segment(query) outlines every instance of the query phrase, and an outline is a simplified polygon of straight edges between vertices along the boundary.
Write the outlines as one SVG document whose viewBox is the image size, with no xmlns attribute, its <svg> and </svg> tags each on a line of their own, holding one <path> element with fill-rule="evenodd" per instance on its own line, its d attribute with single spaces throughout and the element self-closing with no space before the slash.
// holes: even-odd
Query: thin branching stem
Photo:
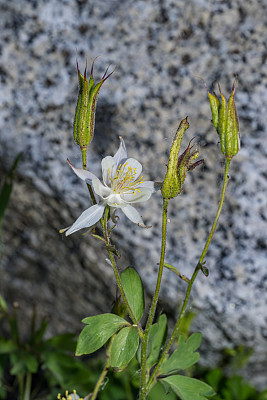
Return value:
<svg viewBox="0 0 267 400">
<path fill-rule="evenodd" d="M 118 270 L 113 252 L 110 249 L 111 244 L 108 229 L 108 223 L 109 207 L 107 206 L 106 208 L 104 217 L 101 221 L 101 223 L 104 235 L 106 241 L 106 245 L 111 263 L 120 292 L 127 309 L 128 312 L 133 322 L 137 327 L 139 335 L 142 338 L 144 335 L 141 326 L 136 319 L 134 315 L 130 305 L 127 299 L 121 280 L 120 275 Z"/>
<path fill-rule="evenodd" d="M 209 235 L 203 250 L 189 283 L 181 311 L 178 319 L 175 326 L 172 334 L 163 352 L 161 357 L 152 374 L 149 380 L 147 387 L 147 391 L 149 391 L 155 382 L 158 372 L 166 356 L 170 349 L 172 343 L 179 331 L 183 318 L 184 318 L 190 295 L 193 284 L 196 278 L 201 267 L 215 231 L 222 209 L 224 201 L 227 184 L 229 177 L 229 170 L 231 159 L 227 158 L 226 159 L 223 185 L 222 190 L 221 197 L 215 218 Z"/>
<path fill-rule="evenodd" d="M 141 360 L 141 371 L 140 394 L 140 400 L 145 400 L 147 392 L 147 369 L 146 365 L 147 355 L 148 340 L 151 327 L 154 318 L 159 295 L 160 288 L 164 266 L 164 262 L 166 245 L 167 218 L 167 211 L 168 203 L 169 199 L 163 199 L 162 227 L 162 235 L 161 254 L 158 275 L 155 292 L 153 298 L 145 330 L 144 334 L 144 338 L 142 339 Z"/>
<path fill-rule="evenodd" d="M 109 370 L 110 366 L 110 357 L 112 344 L 115 336 L 113 336 L 110 340 L 110 341 L 107 348 L 106 355 L 106 363 L 102 372 L 96 384 L 93 392 L 90 398 L 90 400 L 96 400 L 98 392 L 103 384 L 105 378 Z"/>
</svg>

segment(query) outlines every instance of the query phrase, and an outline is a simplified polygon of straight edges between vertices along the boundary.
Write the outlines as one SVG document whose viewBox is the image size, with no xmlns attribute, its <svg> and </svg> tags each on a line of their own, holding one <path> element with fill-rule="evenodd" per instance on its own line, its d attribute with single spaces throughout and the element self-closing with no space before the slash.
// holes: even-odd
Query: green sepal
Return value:
<svg viewBox="0 0 267 400">
<path fill-rule="evenodd" d="M 196 379 L 185 376 L 175 375 L 164 378 L 159 382 L 163 383 L 167 383 L 171 387 L 175 394 L 177 394 L 181 400 L 205 400 L 210 397 L 214 396 L 216 394 L 212 388 L 212 387 L 205 383 Z"/>
<path fill-rule="evenodd" d="M 220 138 L 221 146 L 221 150 L 224 155 L 226 150 L 225 143 L 226 130 L 227 116 L 227 102 L 224 96 L 221 91 L 221 99 L 222 99 L 220 108 L 219 109 L 219 118 L 218 131 Z"/>
<path fill-rule="evenodd" d="M 83 329 L 79 336 L 76 351 L 76 355 L 90 354 L 102 347 L 113 334 L 123 327 L 130 324 L 122 318 L 114 314 L 108 313 L 86 318 L 81 321 L 87 325 Z"/>
<path fill-rule="evenodd" d="M 208 93 L 210 104 L 212 114 L 212 118 L 215 129 L 218 130 L 219 116 L 219 110 L 221 103 L 215 93 L 211 94 L 208 90 Z"/>
<path fill-rule="evenodd" d="M 127 300 L 134 315 L 137 321 L 140 320 L 144 312 L 144 305 L 145 307 L 144 298 L 144 292 L 142 282 L 140 277 L 138 273 L 132 268 L 127 268 L 121 275 L 121 280 L 122 284 Z"/>
<path fill-rule="evenodd" d="M 111 351 L 110 356 L 111 367 L 122 370 L 126 367 L 135 355 L 138 348 L 139 342 L 139 335 L 136 327 L 132 326 L 128 326 L 123 328 L 116 334 L 112 343 Z"/>
<path fill-rule="evenodd" d="M 227 117 L 227 121 L 225 137 L 226 143 L 226 153 L 225 155 L 230 158 L 231 158 L 235 155 L 236 155 L 239 150 L 240 146 L 239 139 L 239 124 L 236 110 L 234 98 L 235 90 L 236 87 L 234 83 L 231 95 L 230 96 L 228 103 Z"/>
<path fill-rule="evenodd" d="M 180 370 L 184 370 L 192 366 L 198 361 L 200 357 L 199 353 L 194 351 L 199 347 L 201 343 L 202 337 L 201 333 L 193 333 L 186 341 L 184 336 L 180 335 L 179 337 L 177 350 L 175 350 L 171 356 L 163 363 L 159 371 L 159 375 L 167 375 L 176 373 Z"/>
<path fill-rule="evenodd" d="M 189 127 L 187 117 L 183 120 L 182 120 L 178 128 L 174 139 L 171 147 L 167 171 L 161 190 L 163 198 L 167 199 L 175 197 L 180 193 L 181 187 L 178 177 L 177 170 L 177 166 L 180 148 L 182 139 L 185 132 Z"/>
</svg>

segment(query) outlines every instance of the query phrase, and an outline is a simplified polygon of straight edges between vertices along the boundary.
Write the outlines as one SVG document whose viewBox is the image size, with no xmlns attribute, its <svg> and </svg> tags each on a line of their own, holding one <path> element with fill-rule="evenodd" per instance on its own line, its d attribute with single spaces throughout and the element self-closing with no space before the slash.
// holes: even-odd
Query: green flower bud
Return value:
<svg viewBox="0 0 267 400">
<path fill-rule="evenodd" d="M 185 132 L 189 127 L 187 117 L 183 120 L 182 120 L 178 128 L 171 147 L 167 171 L 161 190 L 163 198 L 172 198 L 177 196 L 180 192 L 179 187 L 179 183 L 177 171 L 177 167 L 180 147 L 183 136 Z"/>
<path fill-rule="evenodd" d="M 108 67 L 99 83 L 95 84 L 94 82 L 93 73 L 94 59 L 91 69 L 91 73 L 88 81 L 86 73 L 87 71 L 87 59 L 86 64 L 84 75 L 81 74 L 77 60 L 77 67 L 79 86 L 79 92 L 76 109 L 74 121 L 74 138 L 75 142 L 79 145 L 83 154 L 84 161 L 86 157 L 86 151 L 87 147 L 93 139 L 94 132 L 95 116 L 96 104 L 100 89 L 103 84 L 113 73 L 115 69 L 107 76 Z"/>
<path fill-rule="evenodd" d="M 228 158 L 232 159 L 231 158 L 237 154 L 240 148 L 240 144 L 239 125 L 238 118 L 235 105 L 234 97 L 237 81 L 235 80 L 229 100 L 227 106 L 227 102 L 221 90 L 219 85 L 219 89 L 221 96 L 221 102 L 217 97 L 215 93 L 212 94 L 208 91 L 209 98 L 212 114 L 213 123 L 218 133 L 220 138 L 221 148 L 222 153 Z"/>
<path fill-rule="evenodd" d="M 181 121 L 172 144 L 167 171 L 161 190 L 163 198 L 169 199 L 175 197 L 181 193 L 183 183 L 184 183 L 187 172 L 192 170 L 198 165 L 202 164 L 205 161 L 201 160 L 194 162 L 199 155 L 199 148 L 194 148 L 195 145 L 191 146 L 191 140 L 186 150 L 179 156 L 179 152 L 182 139 L 185 132 L 189 127 L 189 124 L 186 117 L 185 119 Z"/>
</svg>

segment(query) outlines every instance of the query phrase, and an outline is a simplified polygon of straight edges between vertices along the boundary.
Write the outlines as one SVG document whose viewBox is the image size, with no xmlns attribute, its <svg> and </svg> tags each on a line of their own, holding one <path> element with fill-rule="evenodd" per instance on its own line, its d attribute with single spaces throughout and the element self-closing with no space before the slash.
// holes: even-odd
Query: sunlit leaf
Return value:
<svg viewBox="0 0 267 400">
<path fill-rule="evenodd" d="M 173 353 L 163 364 L 160 369 L 160 374 L 165 375 L 173 373 L 179 370 L 183 370 L 188 368 L 195 364 L 198 361 L 200 356 L 198 352 L 194 351 L 201 345 L 202 335 L 199 333 L 193 333 L 187 340 L 181 335 L 178 342 L 178 348 Z"/>
<path fill-rule="evenodd" d="M 214 390 L 207 384 L 203 382 L 196 379 L 185 376 L 178 375 L 174 375 L 162 379 L 161 382 L 167 382 L 175 393 L 178 395 L 181 400 L 205 400 L 210 397 L 214 396 L 215 394 Z"/>
<path fill-rule="evenodd" d="M 167 333 L 167 318 L 165 314 L 162 314 L 159 318 L 158 322 L 152 325 L 149 337 L 148 344 L 148 353 L 147 366 L 149 369 L 156 363 L 158 359 L 163 346 L 166 339 Z"/>
<path fill-rule="evenodd" d="M 115 368 L 121 369 L 125 368 L 134 356 L 137 350 L 139 343 L 139 336 L 136 327 L 130 327 L 125 327 L 120 330 L 116 335 L 114 340 L 112 344 L 111 353 L 110 358 L 111 356 L 111 366 Z"/>
<path fill-rule="evenodd" d="M 90 354 L 102 347 L 106 343 L 109 338 L 121 328 L 130 324 L 122 318 L 114 314 L 103 314 L 83 319 L 83 323 L 88 324 L 83 329 L 78 339 L 76 351 L 76 355 Z"/>
<path fill-rule="evenodd" d="M 140 277 L 136 271 L 132 268 L 127 268 L 121 275 L 121 279 L 124 291 L 127 299 L 134 315 L 137 321 L 141 320 L 144 310 L 144 294 L 142 282 Z"/>
</svg>

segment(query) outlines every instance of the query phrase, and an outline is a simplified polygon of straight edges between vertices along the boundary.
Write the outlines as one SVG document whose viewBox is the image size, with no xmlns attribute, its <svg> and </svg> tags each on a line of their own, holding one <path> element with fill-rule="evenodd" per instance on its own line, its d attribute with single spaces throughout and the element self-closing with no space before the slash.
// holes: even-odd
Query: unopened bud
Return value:
<svg viewBox="0 0 267 400">
<path fill-rule="evenodd" d="M 93 72 L 94 60 L 93 62 L 89 81 L 86 74 L 87 70 L 87 61 L 85 69 L 83 76 L 79 70 L 78 61 L 77 64 L 77 68 L 79 84 L 79 92 L 76 109 L 74 121 L 74 139 L 76 143 L 80 146 L 82 153 L 86 152 L 87 147 L 93 139 L 94 131 L 95 118 L 96 104 L 100 89 L 104 82 L 111 76 L 115 69 L 108 75 L 107 74 L 109 66 L 106 70 L 100 82 L 96 84 L 94 83 Z"/>
<path fill-rule="evenodd" d="M 204 160 L 200 160 L 196 161 L 199 155 L 199 146 L 191 145 L 192 139 L 189 144 L 183 153 L 179 157 L 179 153 L 182 139 L 185 132 L 189 127 L 189 124 L 186 117 L 180 124 L 172 144 L 168 166 L 167 172 L 164 180 L 162 186 L 161 191 L 162 195 L 165 199 L 169 199 L 177 196 L 181 193 L 183 184 L 184 183 L 187 172 L 192 170 L 199 165 L 204 163 Z"/>
<path fill-rule="evenodd" d="M 235 80 L 229 100 L 227 106 L 227 102 L 219 86 L 219 90 L 221 95 L 221 102 L 218 98 L 215 93 L 211 94 L 208 90 L 208 94 L 212 113 L 213 123 L 218 133 L 220 138 L 221 148 L 222 153 L 228 158 L 232 159 L 231 158 L 237 154 L 240 148 L 239 123 L 234 100 L 234 96 L 237 83 L 237 80 Z"/>
<path fill-rule="evenodd" d="M 180 192 L 180 186 L 177 172 L 177 168 L 180 148 L 182 139 L 185 132 L 189 127 L 187 117 L 183 120 L 182 120 L 178 128 L 171 147 L 167 171 L 161 190 L 163 198 L 169 199 L 177 196 Z"/>
</svg>

